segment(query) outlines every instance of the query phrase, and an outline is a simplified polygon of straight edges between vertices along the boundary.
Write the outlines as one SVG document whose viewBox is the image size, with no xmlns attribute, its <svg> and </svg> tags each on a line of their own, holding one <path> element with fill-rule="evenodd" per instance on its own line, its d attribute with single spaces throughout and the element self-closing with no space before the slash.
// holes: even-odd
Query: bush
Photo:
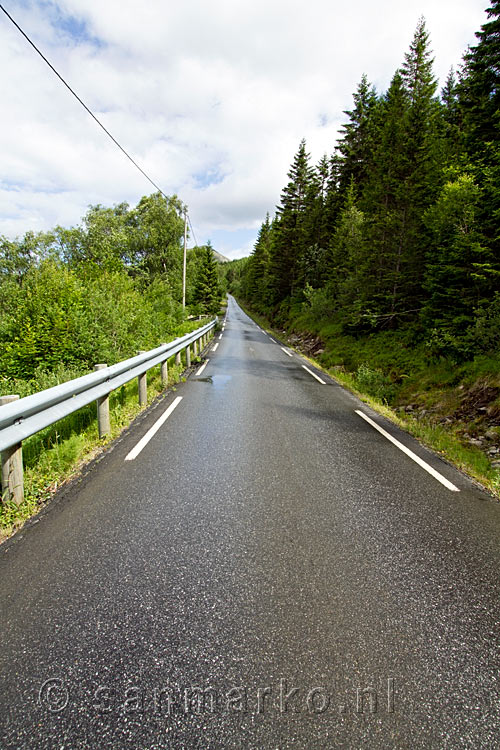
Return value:
<svg viewBox="0 0 500 750">
<path fill-rule="evenodd" d="M 392 402 L 396 394 L 396 387 L 386 375 L 379 369 L 374 370 L 365 364 L 361 364 L 358 368 L 355 376 L 357 385 L 361 391 L 376 398 L 381 401 L 388 403 Z"/>
</svg>

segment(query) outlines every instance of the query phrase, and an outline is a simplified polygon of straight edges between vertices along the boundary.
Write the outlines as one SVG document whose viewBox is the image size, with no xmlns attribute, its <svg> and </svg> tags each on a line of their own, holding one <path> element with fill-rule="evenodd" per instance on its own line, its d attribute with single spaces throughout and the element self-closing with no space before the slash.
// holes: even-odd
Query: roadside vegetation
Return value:
<svg viewBox="0 0 500 750">
<path fill-rule="evenodd" d="M 210 245 L 189 249 L 187 260 L 186 307 L 182 308 L 182 245 L 184 232 L 183 207 L 176 197 L 167 199 L 159 194 L 143 197 L 135 209 L 123 204 L 110 208 L 91 206 L 79 227 L 59 228 L 43 233 L 27 232 L 23 238 L 14 241 L 0 237 L 0 395 L 15 394 L 23 397 L 90 372 L 97 363 L 112 364 L 135 355 L 140 350 L 148 350 L 199 327 L 204 319 L 219 311 L 225 284 Z M 3 498 L 0 504 L 0 538 L 7 535 L 33 513 L 61 483 L 73 476 L 139 413 L 136 383 L 130 383 L 111 395 L 112 434 L 105 440 L 98 439 L 95 405 L 90 405 L 22 443 L 25 469 L 25 502 L 19 507 Z M 148 379 L 148 395 L 150 402 L 162 392 L 160 377 L 151 370 Z M 169 362 L 169 375 L 172 385 L 181 377 L 181 369 Z"/>
<path fill-rule="evenodd" d="M 302 328 L 296 325 L 288 329 L 274 328 L 269 320 L 239 300 L 246 312 L 263 327 L 284 343 L 298 351 L 381 414 L 394 422 L 479 482 L 494 495 L 500 498 L 500 356 L 481 357 L 458 366 L 445 358 L 430 364 L 426 358 L 412 360 L 414 368 L 401 369 L 397 347 L 390 348 L 391 342 L 386 336 L 382 342 L 377 336 L 356 341 L 332 333 L 330 327 L 313 333 L 307 319 L 302 319 Z"/>
<path fill-rule="evenodd" d="M 365 74 L 359 83 L 335 150 L 312 166 L 304 139 L 293 159 L 275 216 L 265 216 L 251 257 L 224 265 L 230 291 L 255 314 L 263 315 L 268 325 L 342 381 L 389 409 L 412 431 L 497 492 L 499 487 L 500 445 L 500 92 L 498 72 L 500 68 L 500 0 L 493 0 L 477 37 L 477 44 L 466 51 L 460 72 L 451 71 L 440 93 L 434 75 L 430 40 L 423 18 L 419 22 L 409 48 L 387 91 L 377 92 Z"/>
</svg>

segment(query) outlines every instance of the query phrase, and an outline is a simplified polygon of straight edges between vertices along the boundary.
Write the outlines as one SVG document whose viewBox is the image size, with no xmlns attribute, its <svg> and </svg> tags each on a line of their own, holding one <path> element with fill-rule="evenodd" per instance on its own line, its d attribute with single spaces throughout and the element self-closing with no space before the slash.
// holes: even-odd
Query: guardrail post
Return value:
<svg viewBox="0 0 500 750">
<path fill-rule="evenodd" d="M 13 501 L 17 506 L 23 501 L 24 497 L 23 463 L 22 456 L 22 444 L 19 443 L 3 451 L 1 455 L 2 473 L 2 499 Z M 19 395 L 7 395 L 0 397 L 0 406 L 10 403 L 19 399 Z"/>
<path fill-rule="evenodd" d="M 166 358 L 161 364 L 161 378 L 163 387 L 167 388 L 168 384 L 168 361 Z M 165 342 L 162 346 L 166 346 Z"/>
<path fill-rule="evenodd" d="M 147 371 L 142 374 L 138 376 L 138 385 L 139 405 L 144 407 L 147 403 Z M 144 350 L 140 350 L 137 354 L 142 354 L 146 352 Z"/>
<path fill-rule="evenodd" d="M 191 365 L 191 350 L 189 345 L 188 345 L 185 350 L 186 358 L 186 368 L 189 368 Z"/>
<path fill-rule="evenodd" d="M 181 352 L 178 352 L 175 356 L 175 364 L 177 365 L 181 365 Z"/>
<path fill-rule="evenodd" d="M 195 340 L 193 343 L 193 351 L 194 357 L 197 357 L 198 355 L 198 340 Z"/>
<path fill-rule="evenodd" d="M 97 408 L 98 428 L 99 438 L 101 439 L 111 432 L 109 406 L 109 394 L 98 399 L 97 400 Z M 94 365 L 94 371 L 105 369 L 108 364 L 103 363 Z"/>
</svg>

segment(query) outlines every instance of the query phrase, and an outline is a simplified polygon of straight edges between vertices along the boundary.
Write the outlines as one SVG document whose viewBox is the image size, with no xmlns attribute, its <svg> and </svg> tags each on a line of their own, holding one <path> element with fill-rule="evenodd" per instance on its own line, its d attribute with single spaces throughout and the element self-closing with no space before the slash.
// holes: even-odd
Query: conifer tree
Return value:
<svg viewBox="0 0 500 750">
<path fill-rule="evenodd" d="M 459 103 L 459 87 L 454 70 L 451 68 L 444 86 L 441 91 L 442 138 L 445 155 L 444 163 L 447 167 L 457 163 L 464 151 L 463 133 L 461 113 Z"/>
<path fill-rule="evenodd" d="M 297 285 L 300 260 L 308 242 L 306 216 L 311 203 L 311 186 L 313 178 L 313 171 L 309 163 L 310 157 L 306 150 L 306 144 L 303 138 L 288 174 L 289 182 L 282 192 L 280 204 L 277 208 L 277 219 L 275 240 L 270 261 L 270 289 L 273 302 L 280 302 L 297 290 Z"/>
<path fill-rule="evenodd" d="M 450 174 L 450 178 L 443 187 L 437 201 L 426 213 L 425 221 L 432 234 L 434 242 L 432 251 L 429 255 L 425 283 L 428 298 L 422 310 L 422 320 L 426 328 L 450 332 L 455 336 L 463 334 L 473 321 L 475 309 L 488 298 L 493 284 L 498 280 L 498 274 L 492 261 L 492 253 L 484 244 L 477 218 L 481 197 L 481 191 L 470 174 Z"/>
<path fill-rule="evenodd" d="M 372 315 L 383 315 L 390 310 L 394 313 L 400 297 L 400 288 L 405 270 L 402 262 L 404 253 L 408 246 L 408 213 L 410 209 L 408 191 L 409 157 L 407 146 L 408 120 L 408 99 L 399 70 L 394 76 L 388 91 L 384 98 L 381 116 L 381 126 L 370 175 L 363 192 L 360 207 L 367 217 L 368 242 L 366 247 L 368 255 L 358 271 L 364 275 L 360 280 L 360 287 L 366 310 Z"/>
<path fill-rule="evenodd" d="M 432 202 L 440 183 L 444 154 L 440 138 L 438 122 L 440 106 L 434 95 L 436 89 L 424 20 L 421 18 L 401 71 L 397 71 L 385 96 L 380 114 L 380 129 L 370 174 L 362 197 L 361 206 L 367 217 L 369 242 L 367 246 L 372 248 L 372 274 L 367 276 L 363 285 L 367 308 L 377 316 L 381 323 L 394 325 L 417 315 L 422 301 L 422 286 L 427 248 L 423 214 Z"/>
<path fill-rule="evenodd" d="M 255 302 L 257 307 L 267 304 L 268 298 L 268 269 L 270 254 L 272 228 L 269 213 L 267 213 L 266 218 L 260 228 L 256 242 L 246 270 L 246 296 Z"/>
<path fill-rule="evenodd" d="M 461 102 L 465 115 L 469 152 L 481 154 L 487 148 L 487 144 L 498 142 L 499 128 L 500 90 L 500 0 L 492 0 L 490 8 L 486 12 L 489 19 L 476 34 L 478 44 L 470 48 L 465 56 L 465 67 L 461 90 Z"/>
<path fill-rule="evenodd" d="M 500 212 L 500 68 L 500 0 L 492 0 L 491 6 L 487 11 L 488 20 L 477 34 L 478 44 L 470 48 L 465 57 L 464 72 L 460 88 L 460 103 L 464 118 L 464 126 L 467 150 L 475 168 L 475 176 L 479 185 L 483 190 L 483 201 L 480 220 L 488 242 L 498 258 L 500 254 L 500 232 L 499 228 Z"/>
<path fill-rule="evenodd" d="M 198 270 L 194 293 L 194 302 L 198 304 L 203 312 L 210 313 L 215 313 L 219 310 L 220 297 L 220 293 L 217 269 L 217 263 L 214 257 L 210 241 L 204 246 L 204 250 Z"/>
<path fill-rule="evenodd" d="M 365 217 L 358 207 L 354 177 L 347 191 L 345 202 L 338 221 L 336 229 L 330 244 L 327 267 L 328 279 L 327 283 L 328 295 L 338 310 L 342 310 L 345 320 L 350 324 L 358 324 L 364 311 L 364 296 L 362 286 L 364 278 L 370 273 L 370 268 L 365 265 L 370 263 L 370 259 L 366 252 L 364 244 L 365 238 Z"/>
<path fill-rule="evenodd" d="M 354 109 L 344 111 L 350 120 L 341 127 L 342 135 L 338 142 L 335 163 L 338 174 L 338 190 L 341 200 L 345 200 L 345 193 L 350 187 L 352 178 L 357 186 L 361 186 L 365 182 L 372 157 L 375 133 L 375 112 L 378 99 L 374 88 L 368 81 L 367 77 L 364 73 L 356 91 L 353 95 Z"/>
<path fill-rule="evenodd" d="M 328 185 L 330 177 L 330 165 L 328 157 L 324 155 L 313 171 L 308 189 L 307 208 L 304 224 L 304 232 L 305 244 L 299 260 L 298 277 L 299 284 L 303 289 L 307 283 L 314 288 L 320 287 L 325 279 L 326 270 L 325 261 L 329 240 L 327 207 L 328 191 Z"/>
</svg>

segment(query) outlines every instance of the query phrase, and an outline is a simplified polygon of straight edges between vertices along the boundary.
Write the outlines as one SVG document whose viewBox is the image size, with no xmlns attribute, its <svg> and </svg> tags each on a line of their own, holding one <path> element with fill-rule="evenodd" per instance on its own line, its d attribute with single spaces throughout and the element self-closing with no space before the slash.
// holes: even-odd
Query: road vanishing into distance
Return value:
<svg viewBox="0 0 500 750">
<path fill-rule="evenodd" d="M 500 505 L 469 480 L 260 329 L 230 297 L 225 329 L 210 344 L 203 367 L 149 409 L 81 480 L 59 494 L 33 522 L 0 547 L 1 648 L 0 747 L 48 749 L 270 748 L 417 749 L 500 748 Z"/>
</svg>

